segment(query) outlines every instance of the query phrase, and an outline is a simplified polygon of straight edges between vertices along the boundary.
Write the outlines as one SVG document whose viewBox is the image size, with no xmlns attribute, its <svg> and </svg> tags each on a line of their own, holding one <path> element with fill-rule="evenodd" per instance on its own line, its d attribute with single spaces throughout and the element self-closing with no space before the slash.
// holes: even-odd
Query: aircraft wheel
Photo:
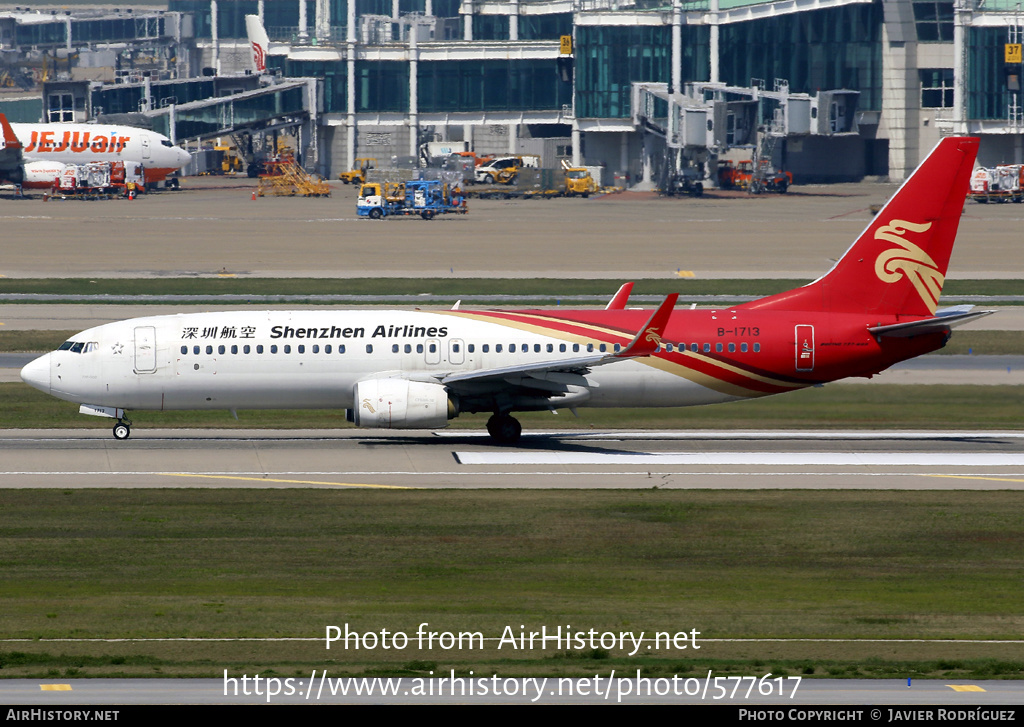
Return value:
<svg viewBox="0 0 1024 727">
<path fill-rule="evenodd" d="M 378 208 L 370 209 L 369 217 L 376 220 L 381 219 L 383 215 L 382 210 Z"/>
<path fill-rule="evenodd" d="M 124 422 L 118 422 L 113 429 L 113 435 L 116 440 L 127 440 L 130 435 L 130 426 Z"/>
<path fill-rule="evenodd" d="M 429 221 L 429 220 L 433 219 L 434 215 L 435 214 L 431 211 L 428 210 L 421 213 L 421 217 L 425 220 Z"/>
<path fill-rule="evenodd" d="M 521 424 L 513 417 L 507 414 L 495 414 L 487 421 L 487 430 L 492 439 L 498 444 L 505 444 L 514 445 L 519 441 L 522 431 Z"/>
</svg>

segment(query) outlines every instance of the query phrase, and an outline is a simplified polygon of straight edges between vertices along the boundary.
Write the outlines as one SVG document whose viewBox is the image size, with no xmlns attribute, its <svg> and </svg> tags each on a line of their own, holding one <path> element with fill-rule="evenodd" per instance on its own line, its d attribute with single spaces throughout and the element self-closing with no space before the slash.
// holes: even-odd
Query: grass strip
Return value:
<svg viewBox="0 0 1024 727">
<path fill-rule="evenodd" d="M 696 428 L 719 429 L 808 428 L 1021 429 L 1022 387 L 1007 385 L 910 385 L 872 384 L 817 387 L 773 397 L 722 405 L 681 408 L 602 409 L 580 408 L 578 418 L 565 411 L 555 416 L 549 412 L 517 413 L 526 431 L 540 429 L 579 431 L 595 428 L 660 429 Z M 237 422 L 227 411 L 130 411 L 135 428 L 223 428 L 338 429 L 350 427 L 343 410 L 239 410 Z M 78 405 L 59 400 L 20 383 L 1 383 L 0 388 L 0 428 L 109 428 L 111 420 L 78 415 Z M 463 415 L 449 423 L 453 429 L 483 429 L 487 414 Z"/>
<path fill-rule="evenodd" d="M 852 676 L 1024 676 L 1018 645 L 898 643 L 894 639 L 1018 639 L 1024 627 L 1024 492 L 746 491 L 670 490 L 530 491 L 230 490 L 13 490 L 2 491 L 0 535 L 5 638 L 146 638 L 323 637 L 327 624 L 380 635 L 382 629 L 414 635 L 422 623 L 435 632 L 479 632 L 488 637 L 561 626 L 584 631 L 700 632 L 701 650 L 662 647 L 631 657 L 616 648 L 498 649 L 495 641 L 477 648 L 391 649 L 324 648 L 323 641 L 281 643 L 24 643 L 0 646 L 3 675 L 220 675 L 222 670 L 308 675 L 313 666 L 341 674 L 398 674 L 476 670 L 477 674 L 569 676 L 640 669 L 646 674 L 724 672 Z M 731 644 L 702 641 L 714 638 L 882 639 L 850 643 Z"/>
</svg>

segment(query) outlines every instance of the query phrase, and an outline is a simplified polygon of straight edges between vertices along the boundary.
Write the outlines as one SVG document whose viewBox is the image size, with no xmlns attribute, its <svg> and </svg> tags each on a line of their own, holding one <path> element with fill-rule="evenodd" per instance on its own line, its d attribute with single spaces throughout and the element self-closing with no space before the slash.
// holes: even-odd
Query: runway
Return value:
<svg viewBox="0 0 1024 727">
<path fill-rule="evenodd" d="M 517 448 L 495 446 L 483 432 L 457 430 L 432 432 L 188 430 L 135 430 L 130 441 L 118 442 L 105 430 L 6 430 L 0 436 L 0 488 L 334 488 L 583 489 L 592 488 L 831 489 L 962 490 L 1024 489 L 1024 432 L 798 431 L 646 431 L 541 432 L 525 434 Z"/>
</svg>

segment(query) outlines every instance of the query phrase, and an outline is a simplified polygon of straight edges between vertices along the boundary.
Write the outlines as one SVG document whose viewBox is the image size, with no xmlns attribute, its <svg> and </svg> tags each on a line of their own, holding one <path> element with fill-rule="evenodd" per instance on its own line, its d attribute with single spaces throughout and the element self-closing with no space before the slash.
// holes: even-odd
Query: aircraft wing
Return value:
<svg viewBox="0 0 1024 727">
<path fill-rule="evenodd" d="M 0 112 L 0 127 L 3 131 L 0 135 L 0 176 L 13 181 L 20 180 L 21 176 L 21 168 L 23 164 L 22 145 L 15 134 L 5 115 Z"/>
<path fill-rule="evenodd" d="M 440 379 L 441 383 L 455 388 L 470 382 L 491 383 L 504 382 L 513 385 L 552 390 L 569 385 L 589 387 L 596 386 L 583 376 L 593 367 L 653 354 L 659 349 L 664 331 L 678 297 L 677 293 L 668 296 L 637 333 L 629 344 L 614 353 L 600 353 L 568 359 L 536 362 L 519 365 L 450 374 Z"/>
<path fill-rule="evenodd" d="M 937 312 L 936 317 L 920 320 L 882 326 L 868 327 L 869 332 L 876 336 L 899 337 L 909 337 L 929 333 L 948 331 L 954 327 L 996 312 L 991 310 L 973 312 L 970 310 L 971 306 L 960 306 Z"/>
</svg>

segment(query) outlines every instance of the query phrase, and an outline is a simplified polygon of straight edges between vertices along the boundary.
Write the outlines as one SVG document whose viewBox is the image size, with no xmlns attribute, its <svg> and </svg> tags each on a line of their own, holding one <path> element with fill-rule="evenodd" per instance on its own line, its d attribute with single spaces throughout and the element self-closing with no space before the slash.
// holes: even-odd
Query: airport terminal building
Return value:
<svg viewBox="0 0 1024 727">
<path fill-rule="evenodd" d="M 703 145 L 720 154 L 727 147 L 757 144 L 757 131 L 779 135 L 774 154 L 803 181 L 846 181 L 873 175 L 904 179 L 942 135 L 969 133 L 982 136 L 980 164 L 1024 162 L 1020 48 L 1024 16 L 1010 0 L 693 0 L 169 0 L 166 11 L 153 11 L 162 27 L 144 29 L 164 47 L 167 93 L 156 77 L 146 80 L 144 109 L 160 116 L 196 93 L 182 89 L 182 80 L 219 78 L 251 72 L 251 51 L 245 31 L 245 15 L 259 15 L 272 41 L 266 66 L 277 82 L 315 78 L 293 96 L 309 116 L 305 162 L 327 176 L 349 168 L 356 157 L 414 156 L 427 141 L 468 141 L 478 153 L 537 153 L 549 167 L 557 156 L 605 169 L 605 183 L 651 179 L 670 152 Z M 25 42 L 30 26 L 36 43 L 98 48 L 95 37 L 85 41 L 68 18 L 30 23 L 0 16 L 0 40 L 5 48 Z M 121 78 L 121 89 L 108 90 L 103 107 L 130 106 L 137 80 Z M 188 118 L 173 119 L 163 127 L 189 139 Z M 280 94 L 268 105 L 282 111 Z M 781 107 L 792 118 L 779 124 Z"/>
</svg>

